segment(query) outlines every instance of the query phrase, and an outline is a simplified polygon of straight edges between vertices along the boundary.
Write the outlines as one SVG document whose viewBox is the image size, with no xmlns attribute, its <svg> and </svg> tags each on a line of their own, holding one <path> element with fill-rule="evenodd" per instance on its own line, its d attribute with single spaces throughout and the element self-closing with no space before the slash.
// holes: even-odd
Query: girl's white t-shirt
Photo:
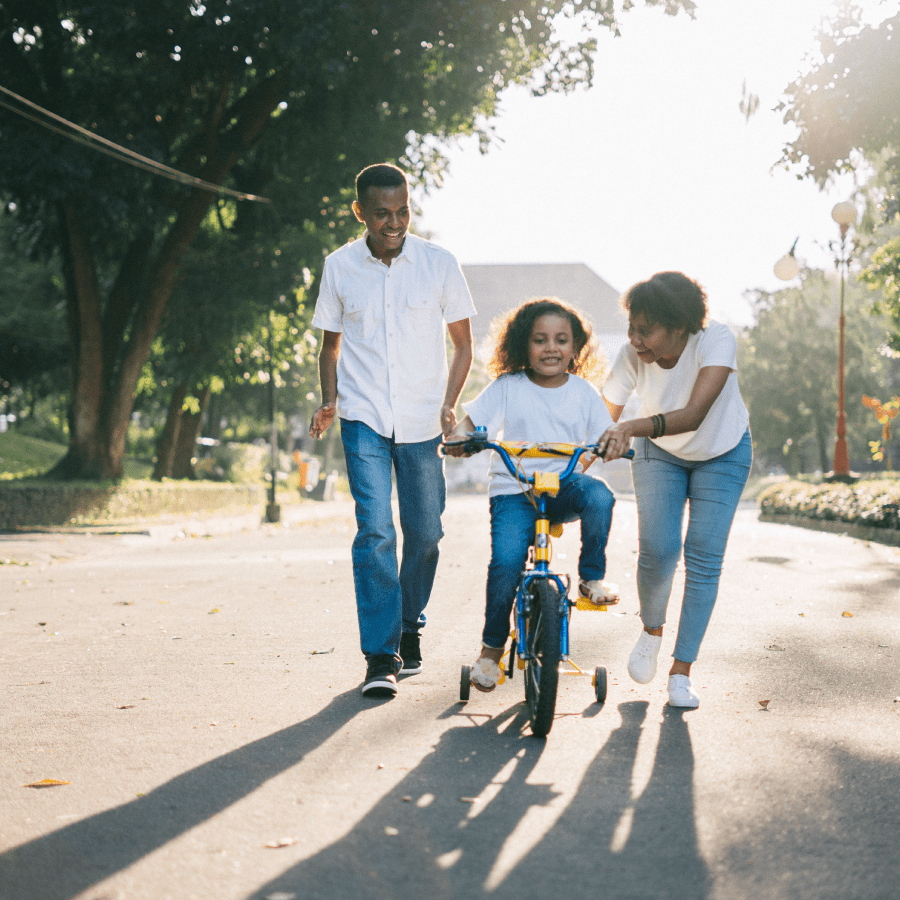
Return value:
<svg viewBox="0 0 900 900">
<path fill-rule="evenodd" d="M 556 388 L 544 388 L 532 383 L 524 372 L 501 376 L 485 388 L 479 396 L 463 405 L 474 425 L 487 428 L 488 437 L 493 440 L 584 444 L 595 442 L 613 423 L 605 403 L 595 387 L 580 377 L 569 374 L 565 384 Z M 522 490 L 496 453 L 491 455 L 489 496 L 518 493 Z M 562 472 L 568 463 L 568 458 L 525 458 L 520 460 L 521 470 L 527 476 L 537 470 Z"/>
<path fill-rule="evenodd" d="M 659 447 L 682 459 L 696 461 L 707 460 L 727 452 L 738 444 L 748 427 L 749 414 L 739 392 L 736 370 L 736 339 L 728 326 L 711 320 L 704 329 L 688 337 L 687 345 L 673 369 L 665 369 L 655 363 L 646 364 L 640 361 L 633 346 L 626 344 L 620 351 L 601 393 L 613 404 L 623 407 L 634 391 L 641 400 L 638 418 L 681 409 L 686 407 L 701 367 L 722 366 L 732 369 L 725 385 L 697 430 L 676 435 L 665 435 L 653 440 Z"/>
</svg>

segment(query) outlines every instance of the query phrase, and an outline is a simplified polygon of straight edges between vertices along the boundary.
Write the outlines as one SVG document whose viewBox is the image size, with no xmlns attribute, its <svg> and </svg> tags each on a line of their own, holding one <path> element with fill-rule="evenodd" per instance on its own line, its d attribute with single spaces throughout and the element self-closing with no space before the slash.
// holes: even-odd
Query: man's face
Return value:
<svg viewBox="0 0 900 900">
<path fill-rule="evenodd" d="M 366 225 L 368 232 L 368 246 L 373 255 L 380 259 L 390 259 L 399 255 L 410 224 L 410 211 L 407 185 L 393 187 L 369 187 L 361 202 L 354 202 L 353 209 L 358 220 Z"/>
</svg>

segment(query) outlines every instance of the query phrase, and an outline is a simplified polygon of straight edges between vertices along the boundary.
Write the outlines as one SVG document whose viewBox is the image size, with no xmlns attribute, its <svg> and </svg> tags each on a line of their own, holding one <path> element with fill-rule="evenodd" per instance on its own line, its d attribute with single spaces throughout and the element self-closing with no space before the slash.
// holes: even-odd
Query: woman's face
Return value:
<svg viewBox="0 0 900 900">
<path fill-rule="evenodd" d="M 567 316 L 559 314 L 546 314 L 538 318 L 533 325 L 528 344 L 528 363 L 533 382 L 554 387 L 567 381 L 567 371 L 574 355 L 574 342 L 571 324 Z"/>
<path fill-rule="evenodd" d="M 687 342 L 687 333 L 685 328 L 668 328 L 658 323 L 650 323 L 642 312 L 630 318 L 628 333 L 631 344 L 635 349 L 640 360 L 647 364 L 657 363 L 664 368 L 671 368 L 676 364 Z"/>
</svg>

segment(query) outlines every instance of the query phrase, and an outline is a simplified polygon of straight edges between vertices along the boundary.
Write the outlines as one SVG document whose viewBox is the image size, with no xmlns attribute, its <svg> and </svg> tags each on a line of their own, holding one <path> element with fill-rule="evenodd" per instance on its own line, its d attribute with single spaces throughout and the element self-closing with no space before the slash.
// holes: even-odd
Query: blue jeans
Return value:
<svg viewBox="0 0 900 900">
<path fill-rule="evenodd" d="M 751 438 L 748 430 L 734 449 L 706 461 L 683 460 L 663 450 L 646 438 L 636 438 L 632 472 L 639 519 L 639 552 L 637 582 L 643 625 L 653 630 L 663 626 L 675 571 L 682 554 L 682 531 L 685 506 L 689 506 L 688 525 L 683 542 L 685 586 L 677 639 L 673 655 L 679 661 L 693 663 L 696 659 L 715 604 L 727 540 L 740 497 L 748 477 L 752 458 Z"/>
<path fill-rule="evenodd" d="M 487 647 L 503 648 L 511 630 L 510 616 L 520 576 L 525 567 L 529 544 L 533 541 L 537 511 L 524 493 L 493 496 L 490 501 L 492 555 L 487 577 L 485 624 L 481 640 Z M 606 571 L 606 548 L 615 500 L 609 487 L 602 481 L 585 474 L 575 474 L 561 484 L 559 494 L 554 498 L 548 498 L 547 507 L 552 523 L 566 523 L 581 520 L 581 549 L 579 561 L 579 577 L 586 581 L 604 578 Z"/>
<path fill-rule="evenodd" d="M 440 437 L 423 442 L 403 444 L 382 436 L 362 422 L 341 419 L 341 432 L 351 493 L 356 505 L 357 533 L 352 546 L 352 561 L 362 650 L 367 659 L 379 655 L 393 655 L 398 661 L 401 632 L 417 633 L 426 623 L 424 611 L 430 597 L 439 555 L 439 541 L 443 536 L 441 517 L 445 507 L 446 494 L 442 459 L 436 454 Z M 392 469 L 396 476 L 400 520 L 403 537 L 402 561 L 398 572 L 397 541 L 391 508 Z"/>
</svg>

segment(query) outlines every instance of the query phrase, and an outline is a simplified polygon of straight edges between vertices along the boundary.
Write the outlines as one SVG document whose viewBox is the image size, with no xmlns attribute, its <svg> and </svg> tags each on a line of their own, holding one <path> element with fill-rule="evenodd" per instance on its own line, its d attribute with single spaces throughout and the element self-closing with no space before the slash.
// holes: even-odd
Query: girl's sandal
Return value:
<svg viewBox="0 0 900 900">
<path fill-rule="evenodd" d="M 484 692 L 490 692 L 494 690 L 499 682 L 501 675 L 501 669 L 498 663 L 486 657 L 479 657 L 475 664 L 471 669 L 470 678 L 471 684 L 478 690 Z"/>
<path fill-rule="evenodd" d="M 617 585 L 600 580 L 587 581 L 579 581 L 579 590 L 580 596 L 587 599 L 596 606 L 609 606 L 618 604 L 619 600 L 618 589 Z"/>
</svg>

